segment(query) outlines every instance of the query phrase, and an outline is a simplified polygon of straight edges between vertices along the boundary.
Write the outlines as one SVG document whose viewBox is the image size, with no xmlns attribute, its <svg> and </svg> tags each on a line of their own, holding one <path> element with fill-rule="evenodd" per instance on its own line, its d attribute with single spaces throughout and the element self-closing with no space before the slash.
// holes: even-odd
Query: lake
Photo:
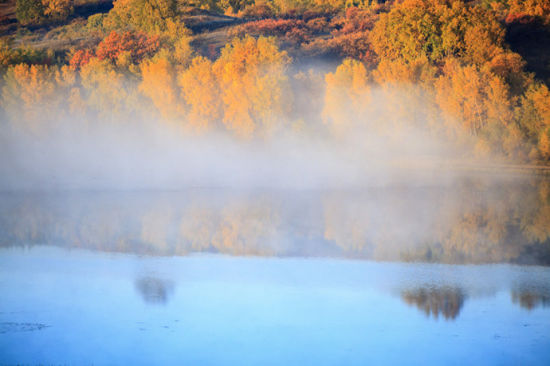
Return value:
<svg viewBox="0 0 550 366">
<path fill-rule="evenodd" d="M 495 180 L 466 179 L 445 186 L 387 186 L 356 190 L 265 190 L 195 189 L 165 192 L 24 192 L 0 193 L 0 364 L 80 365 L 84 364 L 299 365 L 432 364 L 549 365 L 550 357 L 550 182 L 543 180 L 509 179 Z"/>
</svg>

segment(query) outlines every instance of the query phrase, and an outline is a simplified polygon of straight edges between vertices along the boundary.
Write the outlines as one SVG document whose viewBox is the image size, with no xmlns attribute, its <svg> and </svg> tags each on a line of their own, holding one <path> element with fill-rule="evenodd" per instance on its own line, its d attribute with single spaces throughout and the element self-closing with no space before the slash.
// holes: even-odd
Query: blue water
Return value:
<svg viewBox="0 0 550 366">
<path fill-rule="evenodd" d="M 182 257 L 153 257 L 41 246 L 0 248 L 0 364 L 91 365 L 131 364 L 136 365 L 170 364 L 175 365 L 372 365 L 377 364 L 438 365 L 550 365 L 550 268 L 507 265 L 459 265 L 390 263 L 324 258 L 231 257 L 218 254 L 199 254 Z"/>
</svg>

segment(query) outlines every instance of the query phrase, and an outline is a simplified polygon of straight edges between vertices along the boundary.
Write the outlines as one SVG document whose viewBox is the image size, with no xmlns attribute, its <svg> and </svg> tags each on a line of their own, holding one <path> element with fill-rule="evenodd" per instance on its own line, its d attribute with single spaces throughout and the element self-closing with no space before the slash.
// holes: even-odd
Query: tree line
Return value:
<svg viewBox="0 0 550 366">
<path fill-rule="evenodd" d="M 88 16 L 86 28 L 99 39 L 93 47 L 60 54 L 17 46 L 4 39 L 0 45 L 0 67 L 2 74 L 2 112 L 5 122 L 38 133 L 46 132 L 58 120 L 78 115 L 90 120 L 132 121 L 128 116 L 144 116 L 191 132 L 224 131 L 245 139 L 262 138 L 287 129 L 339 137 L 361 128 L 403 137 L 412 126 L 465 148 L 474 156 L 497 155 L 511 160 L 545 162 L 550 161 L 550 93 L 547 80 L 542 80 L 526 70 L 526 61 L 506 43 L 506 24 L 535 22 L 550 28 L 550 5 L 544 0 L 453 1 L 449 0 L 358 1 L 346 0 L 323 1 L 311 0 L 235 1 L 115 0 L 109 13 Z M 182 21 L 182 15 L 188 7 L 199 7 L 243 17 L 247 22 L 230 29 L 228 43 L 217 52 L 202 55 L 193 41 L 194 37 Z M 70 14 L 73 3 L 67 0 L 18 0 L 17 15 L 22 23 L 41 22 L 48 18 L 62 19 Z M 333 71 L 305 70 L 294 67 L 303 57 L 334 57 L 339 63 Z M 386 100 L 383 113 L 377 100 Z"/>
</svg>

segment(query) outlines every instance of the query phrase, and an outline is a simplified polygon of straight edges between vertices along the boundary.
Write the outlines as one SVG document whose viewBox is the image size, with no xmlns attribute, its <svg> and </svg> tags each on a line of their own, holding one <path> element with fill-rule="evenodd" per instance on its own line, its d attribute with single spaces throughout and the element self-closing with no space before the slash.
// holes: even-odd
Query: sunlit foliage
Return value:
<svg viewBox="0 0 550 366">
<path fill-rule="evenodd" d="M 243 137 L 251 137 L 254 132 L 259 130 L 265 133 L 275 128 L 277 122 L 282 123 L 285 111 L 289 108 L 290 96 L 285 85 L 287 81 L 286 69 L 291 60 L 284 51 L 279 51 L 274 39 L 261 37 L 257 39 L 251 37 L 247 37 L 242 39 L 236 38 L 222 50 L 221 57 L 213 64 L 213 71 L 218 79 L 224 111 L 223 122 L 229 130 L 235 131 L 239 135 Z"/>
<path fill-rule="evenodd" d="M 4 77 L 5 81 L 2 90 L 2 105 L 12 120 L 16 120 L 26 129 L 34 133 L 40 133 L 49 130 L 62 115 L 71 104 L 67 105 L 65 98 L 69 99 L 74 90 L 76 75 L 67 65 L 60 68 L 54 66 L 18 64 L 8 68 Z"/>
<path fill-rule="evenodd" d="M 2 108 L 13 124 L 21 123 L 13 112 L 19 102 L 26 121 L 39 116 L 41 109 L 53 111 L 57 107 L 70 111 L 109 116 L 111 120 L 129 120 L 127 115 L 154 116 L 154 120 L 198 133 L 221 131 L 247 139 L 268 137 L 273 133 L 287 128 L 339 136 L 382 131 L 395 139 L 407 137 L 413 126 L 436 139 L 446 138 L 472 156 L 497 156 L 515 161 L 550 162 L 550 100 L 547 81 L 535 79 L 527 62 L 506 43 L 508 30 L 516 23 L 547 26 L 550 12 L 547 1 L 486 0 L 482 1 L 442 0 L 365 1 L 361 0 L 193 0 L 178 2 L 171 0 L 116 0 L 108 13 L 91 15 L 81 27 L 94 35 L 85 46 L 75 43 L 63 51 L 26 46 L 7 37 L 0 41 L 0 71 L 3 75 Z M 208 37 L 192 34 L 182 21 L 193 12 L 193 7 L 242 17 L 239 22 L 219 32 L 207 47 L 201 47 L 200 40 Z M 72 13 L 73 2 L 69 0 L 20 1 L 16 4 L 21 23 L 39 25 L 46 21 L 62 21 Z M 301 61 L 304 56 L 324 66 L 327 59 L 331 69 L 308 73 Z"/>
<path fill-rule="evenodd" d="M 40 0 L 16 0 L 16 12 L 17 20 L 22 24 L 28 24 L 37 23 L 41 22 L 44 18 L 44 6 Z"/>
<path fill-rule="evenodd" d="M 363 110 L 365 106 L 369 103 L 369 76 L 365 67 L 361 62 L 351 59 L 346 59 L 334 72 L 326 74 L 326 91 L 324 105 L 323 115 L 327 123 L 329 123 L 336 132 L 349 132 L 349 129 L 353 127 L 353 122 L 358 119 L 365 118 Z"/>
<path fill-rule="evenodd" d="M 148 60 L 141 64 L 141 69 L 142 81 L 139 87 L 140 91 L 151 99 L 157 109 L 166 120 L 171 121 L 181 120 L 184 115 L 184 110 L 181 102 L 179 99 L 179 93 L 175 79 L 175 70 L 171 63 L 165 58 L 158 58 L 153 60 Z"/>
<path fill-rule="evenodd" d="M 65 20 L 73 11 L 73 0 L 16 0 L 16 15 L 17 19 L 20 23 L 25 25 L 30 24 L 38 24 L 47 21 L 58 21 Z"/>
<path fill-rule="evenodd" d="M 167 30 L 177 13 L 177 3 L 173 0 L 116 0 L 113 4 L 113 9 L 109 12 L 107 16 L 103 21 L 103 26 L 108 29 L 123 29 L 127 27 L 131 27 L 137 30 L 153 33 L 163 32 Z"/>
<path fill-rule="evenodd" d="M 142 33 L 126 32 L 120 34 L 113 31 L 104 40 L 100 42 L 96 50 L 96 56 L 101 60 L 107 59 L 115 62 L 124 57 L 129 58 L 128 61 L 133 64 L 138 63 L 144 58 L 153 54 L 159 49 L 159 42 L 158 37 L 149 37 Z"/>
<path fill-rule="evenodd" d="M 222 103 L 218 81 L 213 70 L 213 63 L 208 59 L 200 56 L 193 59 L 191 65 L 179 75 L 178 81 L 184 101 L 189 107 L 189 123 L 196 128 L 200 130 L 208 129 L 214 126 L 219 127 L 218 122 L 221 118 L 223 114 Z"/>
<path fill-rule="evenodd" d="M 478 64 L 488 61 L 494 54 L 503 42 L 504 32 L 502 27 L 491 13 L 483 8 L 469 6 L 461 1 L 435 0 L 406 0 L 395 5 L 389 13 L 381 14 L 379 20 L 374 27 L 371 36 L 372 45 L 379 57 L 390 60 L 401 59 L 411 62 L 420 57 L 425 57 L 434 62 L 440 62 L 445 58 L 450 56 L 462 58 L 466 61 Z"/>
</svg>

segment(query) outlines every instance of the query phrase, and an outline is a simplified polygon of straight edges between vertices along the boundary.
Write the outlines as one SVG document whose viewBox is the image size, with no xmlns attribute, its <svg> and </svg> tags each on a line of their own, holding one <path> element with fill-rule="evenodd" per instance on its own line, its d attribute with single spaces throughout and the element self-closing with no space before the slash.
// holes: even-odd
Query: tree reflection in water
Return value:
<svg viewBox="0 0 550 366">
<path fill-rule="evenodd" d="M 446 320 L 452 320 L 457 318 L 464 303 L 466 296 L 462 289 L 453 287 L 423 287 L 414 289 L 402 291 L 401 296 L 402 298 L 407 304 L 415 306 L 426 314 L 427 317 L 433 316 L 437 320 L 441 314 Z"/>
<path fill-rule="evenodd" d="M 453 263 L 491 263 L 506 262 L 550 265 L 550 182 L 546 180 L 514 180 L 498 182 L 471 179 L 444 186 L 424 187 L 373 187 L 360 190 L 300 192 L 292 191 L 274 191 L 191 190 L 165 193 L 130 193 L 16 194 L 4 193 L 0 195 L 0 246 L 51 245 L 94 250 L 153 255 L 186 255 L 193 252 L 211 252 L 236 255 L 275 256 L 325 256 L 394 261 L 411 261 Z"/>
<path fill-rule="evenodd" d="M 137 279 L 135 283 L 136 288 L 142 296 L 144 301 L 149 304 L 157 304 L 162 305 L 167 303 L 174 290 L 174 286 L 171 281 L 153 277 L 146 276 L 148 277 L 142 277 Z"/>
<path fill-rule="evenodd" d="M 550 289 L 528 288 L 521 288 L 519 289 L 513 289 L 511 292 L 511 298 L 513 303 L 517 304 L 521 307 L 528 310 L 532 310 L 538 307 L 550 307 Z"/>
</svg>

